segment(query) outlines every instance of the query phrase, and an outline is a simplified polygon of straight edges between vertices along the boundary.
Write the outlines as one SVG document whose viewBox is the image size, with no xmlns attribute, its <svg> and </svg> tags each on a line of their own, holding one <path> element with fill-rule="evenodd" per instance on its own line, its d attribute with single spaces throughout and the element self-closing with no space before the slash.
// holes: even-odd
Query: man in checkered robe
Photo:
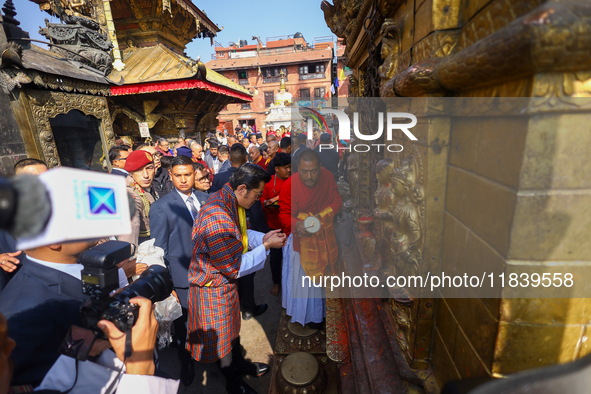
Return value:
<svg viewBox="0 0 591 394">
<path fill-rule="evenodd" d="M 239 341 L 240 321 L 240 311 L 236 279 L 262 269 L 270 248 L 282 248 L 287 237 L 277 229 L 266 234 L 247 229 L 245 211 L 259 199 L 270 176 L 259 166 L 247 163 L 238 168 L 221 190 L 212 195 L 200 211 L 193 229 L 194 250 L 189 270 L 189 331 L 187 343 L 187 349 L 195 360 L 208 363 L 217 361 L 227 381 L 227 392 L 232 393 L 256 393 L 239 376 L 244 375 L 260 376 L 269 370 L 269 366 L 262 363 L 254 363 L 244 360 Z"/>
</svg>

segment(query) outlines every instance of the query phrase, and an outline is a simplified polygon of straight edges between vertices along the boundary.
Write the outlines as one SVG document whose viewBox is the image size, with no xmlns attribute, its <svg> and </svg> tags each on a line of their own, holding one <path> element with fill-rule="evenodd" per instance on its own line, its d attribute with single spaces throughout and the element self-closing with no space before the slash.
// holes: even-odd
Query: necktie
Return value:
<svg viewBox="0 0 591 394">
<path fill-rule="evenodd" d="M 190 196 L 188 200 L 190 208 L 191 214 L 194 220 L 197 218 L 198 212 L 197 208 L 195 207 L 194 202 L 192 196 Z"/>
</svg>

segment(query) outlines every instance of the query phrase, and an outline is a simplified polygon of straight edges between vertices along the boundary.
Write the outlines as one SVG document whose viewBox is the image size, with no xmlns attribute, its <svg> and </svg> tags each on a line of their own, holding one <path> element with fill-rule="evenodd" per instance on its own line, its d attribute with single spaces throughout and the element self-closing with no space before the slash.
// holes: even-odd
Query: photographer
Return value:
<svg viewBox="0 0 591 394">
<path fill-rule="evenodd" d="M 4 314 L 9 324 L 9 335 L 18 342 L 13 358 L 14 366 L 13 384 L 37 386 L 59 356 L 58 350 L 71 325 L 79 323 L 79 308 L 88 297 L 82 294 L 80 281 L 82 266 L 77 263 L 78 256 L 97 242 L 72 242 L 70 243 L 54 244 L 24 251 L 26 255 L 21 268 L 0 294 L 0 312 Z"/>
<path fill-rule="evenodd" d="M 99 241 L 82 241 L 48 245 L 26 250 L 21 268 L 0 294 L 0 312 L 4 314 L 10 325 L 10 336 L 18 342 L 13 359 L 14 365 L 14 373 L 13 384 L 37 386 L 59 356 L 59 348 L 71 325 L 80 325 L 80 305 L 89 298 L 81 292 L 81 273 L 83 266 L 78 263 L 78 258 L 82 252 L 96 245 Z M 100 341 L 95 344 L 93 354 L 97 354 L 108 347 L 106 341 Z M 125 286 L 127 282 L 123 271 L 119 270 L 119 286 Z"/>
<path fill-rule="evenodd" d="M 131 301 L 139 306 L 138 320 L 132 330 L 132 338 L 131 342 L 132 354 L 129 358 L 124 358 L 126 335 L 117 329 L 111 322 L 103 320 L 99 322 L 99 326 L 107 337 L 117 358 L 124 363 L 125 371 L 115 388 L 117 394 L 123 394 L 140 392 L 145 393 L 176 393 L 178 389 L 178 381 L 160 378 L 153 376 L 155 368 L 153 360 L 153 353 L 158 327 L 152 308 L 152 303 L 147 299 L 140 297 L 134 297 Z M 76 368 L 60 369 L 64 365 L 75 362 L 66 358 L 59 360 L 46 377 L 42 386 L 37 392 L 43 393 L 52 390 L 66 391 L 74 388 L 72 380 L 77 384 L 89 384 L 73 376 L 76 372 Z M 10 357 L 14 347 L 20 345 L 10 338 L 6 319 L 0 313 L 0 394 L 4 394 L 8 392 L 11 375 Z M 95 364 L 94 372 L 101 372 L 102 367 L 106 373 L 111 372 L 105 367 Z"/>
</svg>

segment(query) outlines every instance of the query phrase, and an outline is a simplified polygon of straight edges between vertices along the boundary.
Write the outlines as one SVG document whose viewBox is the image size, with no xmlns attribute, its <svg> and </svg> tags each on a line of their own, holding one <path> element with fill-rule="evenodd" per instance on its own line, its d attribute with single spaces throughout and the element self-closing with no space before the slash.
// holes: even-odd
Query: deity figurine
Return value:
<svg viewBox="0 0 591 394">
<path fill-rule="evenodd" d="M 376 245 L 384 270 L 390 274 L 394 274 L 394 256 L 391 252 L 390 247 L 390 237 L 394 232 L 395 228 L 392 214 L 396 205 L 397 200 L 392 185 L 391 178 L 395 163 L 393 159 L 389 158 L 377 162 L 375 171 L 378 182 L 378 186 L 374 195 L 376 208 L 374 210 L 373 215 L 375 219 L 374 226 L 374 230 L 376 238 Z"/>
<path fill-rule="evenodd" d="M 381 93 L 382 97 L 394 97 L 394 76 L 399 72 L 399 59 L 401 52 L 401 33 L 398 23 L 393 19 L 386 19 L 381 28 L 381 33 L 383 37 L 382 41 L 381 56 L 384 62 L 378 69 L 378 73 L 382 81 L 381 84 Z"/>
<path fill-rule="evenodd" d="M 422 250 L 422 228 L 420 211 L 423 195 L 421 186 L 416 183 L 418 170 L 414 156 L 411 155 L 403 159 L 401 165 L 393 171 L 391 180 L 396 202 L 392 215 L 394 227 L 389 239 L 390 251 L 393 256 L 394 269 L 396 276 L 415 276 L 420 274 L 420 269 Z M 391 309 L 396 323 L 396 337 L 401 349 L 405 354 L 407 360 L 412 360 L 414 335 L 413 329 L 417 306 L 415 302 L 417 289 L 403 288 L 392 288 L 393 298 L 390 302 Z"/>
<path fill-rule="evenodd" d="M 395 270 L 397 275 L 418 275 L 422 252 L 421 243 L 422 233 L 420 212 L 419 210 L 423 195 L 422 190 L 416 183 L 416 172 L 414 156 L 412 155 L 402 160 L 402 165 L 394 170 L 392 177 L 392 187 L 397 200 L 393 213 L 394 230 L 391 235 L 390 240 L 391 251 L 394 255 Z"/>
</svg>

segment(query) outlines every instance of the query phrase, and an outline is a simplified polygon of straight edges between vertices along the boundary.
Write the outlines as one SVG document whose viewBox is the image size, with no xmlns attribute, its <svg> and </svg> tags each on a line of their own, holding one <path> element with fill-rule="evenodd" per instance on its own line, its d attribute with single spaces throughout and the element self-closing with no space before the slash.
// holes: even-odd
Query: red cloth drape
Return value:
<svg viewBox="0 0 591 394">
<path fill-rule="evenodd" d="M 338 192 L 338 188 L 333 175 L 326 168 L 321 168 L 320 178 L 317 183 L 313 188 L 309 188 L 302 183 L 297 173 L 291 176 L 282 186 L 279 199 L 280 208 L 279 217 L 283 232 L 289 235 L 295 228 L 297 221 L 297 216 L 301 213 L 309 214 L 307 213 L 317 214 L 330 207 L 336 215 L 342 206 L 342 201 Z M 294 237 L 294 250 L 299 252 L 299 237 Z"/>
<path fill-rule="evenodd" d="M 111 86 L 111 95 L 113 96 L 137 94 L 191 89 L 200 89 L 209 91 L 251 102 L 253 101 L 252 97 L 246 94 L 238 92 L 228 88 L 218 86 L 205 81 L 194 79 L 189 80 L 156 82 L 140 84 L 134 84 L 118 86 Z"/>
</svg>

